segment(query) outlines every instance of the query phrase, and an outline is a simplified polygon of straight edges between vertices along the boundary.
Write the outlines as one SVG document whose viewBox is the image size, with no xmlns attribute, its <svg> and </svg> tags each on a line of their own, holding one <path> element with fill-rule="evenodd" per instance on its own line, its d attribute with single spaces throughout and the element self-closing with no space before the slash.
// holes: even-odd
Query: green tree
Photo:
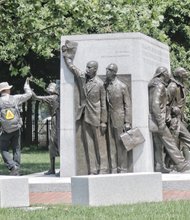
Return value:
<svg viewBox="0 0 190 220">
<path fill-rule="evenodd" d="M 33 87 L 41 93 L 40 87 L 45 87 L 45 85 L 51 81 L 59 78 L 60 61 L 60 39 L 62 35 L 125 32 L 141 32 L 160 41 L 169 45 L 171 54 L 171 64 L 172 70 L 178 66 L 182 66 L 190 71 L 190 25 L 190 0 L 185 0 L 181 1 L 175 0 L 114 0 L 53 0 L 49 1 L 45 0 L 0 0 L 0 49 L 1 81 L 7 80 L 13 83 L 18 91 L 26 76 L 32 75 L 35 82 L 39 87 L 34 84 Z M 190 104 L 190 97 L 188 97 L 189 102 Z"/>
<path fill-rule="evenodd" d="M 62 35 L 79 34 L 105 33 L 120 32 L 141 32 L 150 36 L 167 44 L 171 47 L 172 67 L 181 65 L 189 69 L 189 42 L 190 34 L 189 19 L 190 4 L 189 0 L 184 0 L 180 2 L 176 0 L 171 1 L 167 0 L 163 1 L 159 0 L 117 0 L 113 1 L 109 0 L 56 0 L 52 1 L 38 0 L 0 0 L 0 25 L 1 29 L 0 38 L 0 60 L 7 66 L 12 76 L 18 75 L 23 77 L 31 74 L 35 76 L 38 84 L 46 82 L 59 76 L 59 67 L 58 59 L 59 59 L 60 38 Z M 58 66 L 56 70 L 47 65 L 49 64 Z M 47 66 L 50 68 L 43 68 Z"/>
</svg>

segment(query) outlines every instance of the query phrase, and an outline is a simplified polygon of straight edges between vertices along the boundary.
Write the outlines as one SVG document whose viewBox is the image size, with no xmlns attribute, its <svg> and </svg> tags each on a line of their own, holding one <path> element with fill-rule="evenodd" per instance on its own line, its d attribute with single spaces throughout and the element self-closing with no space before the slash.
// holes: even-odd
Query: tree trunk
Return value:
<svg viewBox="0 0 190 220">
<path fill-rule="evenodd" d="M 34 140 L 34 144 L 38 146 L 38 119 L 39 113 L 38 115 L 39 105 L 39 101 L 36 101 L 35 104 L 35 131 L 34 129 L 35 135 Z"/>
<path fill-rule="evenodd" d="M 30 99 L 27 103 L 27 108 L 26 117 L 26 121 L 25 136 L 25 142 L 26 146 L 28 146 L 32 145 L 32 102 Z"/>
</svg>

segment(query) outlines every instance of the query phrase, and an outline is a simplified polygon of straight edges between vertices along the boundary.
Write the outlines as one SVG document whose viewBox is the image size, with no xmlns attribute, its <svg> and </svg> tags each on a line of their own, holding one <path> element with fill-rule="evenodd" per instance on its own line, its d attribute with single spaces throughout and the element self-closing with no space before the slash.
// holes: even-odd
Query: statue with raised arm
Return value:
<svg viewBox="0 0 190 220">
<path fill-rule="evenodd" d="M 59 140 L 58 142 L 59 136 L 59 124 L 60 119 L 59 114 L 60 114 L 59 109 L 59 91 L 58 91 L 56 83 L 50 83 L 47 88 L 46 90 L 49 94 L 50 95 L 41 96 L 37 96 L 33 91 L 33 98 L 36 100 L 41 101 L 48 104 L 49 109 L 51 117 L 50 137 L 49 145 L 50 165 L 50 169 L 46 172 L 43 174 L 48 175 L 55 174 L 55 158 L 60 155 L 59 154 L 60 150 L 59 149 Z"/>
<path fill-rule="evenodd" d="M 88 174 L 92 174 L 107 173 L 107 158 L 105 156 L 106 146 L 100 144 L 100 136 L 105 134 L 107 123 L 106 97 L 103 81 L 97 76 L 98 63 L 95 61 L 89 61 L 86 66 L 86 70 L 87 71 L 83 72 L 76 67 L 73 63 L 73 61 L 77 46 L 77 43 L 69 41 L 66 41 L 64 46 L 62 47 L 62 51 L 65 62 L 67 66 L 76 79 L 77 85 L 79 89 L 79 107 L 77 111 L 76 117 L 76 121 L 80 121 L 82 129 L 82 141 L 84 149 L 86 162 L 88 171 Z"/>
</svg>

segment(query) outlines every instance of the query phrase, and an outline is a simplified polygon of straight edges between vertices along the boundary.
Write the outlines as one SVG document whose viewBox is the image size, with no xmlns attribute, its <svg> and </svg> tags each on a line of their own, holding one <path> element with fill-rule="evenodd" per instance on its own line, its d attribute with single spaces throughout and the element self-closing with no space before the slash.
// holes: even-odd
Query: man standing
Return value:
<svg viewBox="0 0 190 220">
<path fill-rule="evenodd" d="M 123 132 L 129 130 L 131 127 L 131 102 L 130 97 L 127 86 L 117 78 L 117 74 L 118 68 L 116 64 L 112 63 L 107 66 L 106 71 L 106 80 L 105 84 L 107 101 L 108 117 L 108 143 L 110 163 L 111 167 L 110 168 L 111 173 L 127 172 L 127 152 L 122 143 L 120 136 Z"/>
<path fill-rule="evenodd" d="M 152 121 L 157 125 L 159 131 L 152 131 L 153 137 L 155 157 L 155 170 L 162 172 L 168 172 L 164 166 L 163 157 L 163 147 L 165 149 L 172 160 L 176 166 L 176 170 L 179 172 L 184 172 L 190 169 L 190 165 L 185 159 L 182 155 L 176 144 L 175 140 L 166 124 L 167 118 L 166 106 L 167 102 L 167 97 L 166 86 L 168 85 L 170 78 L 167 68 L 163 67 L 158 67 L 153 78 L 150 82 L 148 88 L 149 86 L 149 109 Z M 152 130 L 151 126 L 149 130 Z"/>
<path fill-rule="evenodd" d="M 59 111 L 59 94 L 58 92 L 56 83 L 50 83 L 47 88 L 46 90 L 49 94 L 50 95 L 42 96 L 37 96 L 33 91 L 33 96 L 35 100 L 41 101 L 48 104 L 49 109 L 51 117 L 50 140 L 49 143 L 50 165 L 50 169 L 46 172 L 43 174 L 48 175 L 55 174 L 55 157 L 59 156 L 59 140 L 58 142 L 59 134 L 59 126 L 60 122 Z"/>
<path fill-rule="evenodd" d="M 29 80 L 27 77 L 24 87 L 25 93 L 21 95 L 22 94 L 14 95 L 10 95 L 10 89 L 13 87 L 6 82 L 4 82 L 0 83 L 0 95 L 1 93 L 0 102 L 0 121 L 2 132 L 0 136 L 0 144 L 1 154 L 5 164 L 10 171 L 10 175 L 19 175 L 20 161 L 21 154 L 20 149 L 21 149 L 20 140 L 21 133 L 20 129 L 22 125 L 22 120 L 20 116 L 19 109 L 19 105 L 31 98 L 32 94 L 32 91 L 29 85 Z M 13 151 L 13 159 L 9 153 L 9 147 L 12 147 Z"/>
<path fill-rule="evenodd" d="M 176 141 L 179 145 L 180 149 L 183 153 L 184 156 L 186 160 L 190 161 L 190 152 L 189 154 L 190 146 L 190 134 L 186 126 L 185 117 L 184 111 L 186 102 L 186 93 L 184 85 L 184 82 L 187 78 L 187 72 L 184 68 L 180 67 L 178 67 L 174 72 L 173 74 L 174 78 L 171 78 L 171 81 L 167 89 L 168 95 L 168 106 L 170 110 L 171 116 L 171 120 L 169 126 L 171 132 L 174 136 L 176 139 Z"/>
<path fill-rule="evenodd" d="M 92 174 L 107 173 L 107 155 L 105 155 L 106 150 L 106 146 L 100 144 L 100 136 L 105 133 L 106 127 L 107 118 L 106 103 L 106 97 L 103 82 L 97 75 L 98 63 L 95 61 L 89 61 L 86 66 L 86 72 L 83 72 L 76 67 L 73 63 L 74 56 L 72 56 L 73 51 L 76 51 L 76 45 L 74 46 L 74 42 L 66 41 L 65 45 L 62 48 L 63 55 L 67 66 L 76 78 L 79 91 L 80 95 L 79 106 L 77 113 L 76 120 L 81 122 L 82 130 L 82 140 L 85 153 L 87 166 L 88 170 L 88 174 Z"/>
</svg>

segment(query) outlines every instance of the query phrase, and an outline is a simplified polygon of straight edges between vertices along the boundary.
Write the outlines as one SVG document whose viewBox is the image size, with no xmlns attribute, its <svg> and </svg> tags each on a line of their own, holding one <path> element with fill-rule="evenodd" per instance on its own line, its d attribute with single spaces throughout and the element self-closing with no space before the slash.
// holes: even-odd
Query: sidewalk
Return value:
<svg viewBox="0 0 190 220">
<path fill-rule="evenodd" d="M 37 193 L 31 192 L 29 196 L 30 196 L 30 205 L 41 204 L 71 204 L 71 192 L 49 192 Z"/>
<path fill-rule="evenodd" d="M 31 205 L 42 204 L 71 204 L 71 192 L 45 192 L 43 193 L 30 193 L 30 203 Z M 163 191 L 163 201 L 182 200 L 190 200 L 190 191 Z"/>
</svg>

